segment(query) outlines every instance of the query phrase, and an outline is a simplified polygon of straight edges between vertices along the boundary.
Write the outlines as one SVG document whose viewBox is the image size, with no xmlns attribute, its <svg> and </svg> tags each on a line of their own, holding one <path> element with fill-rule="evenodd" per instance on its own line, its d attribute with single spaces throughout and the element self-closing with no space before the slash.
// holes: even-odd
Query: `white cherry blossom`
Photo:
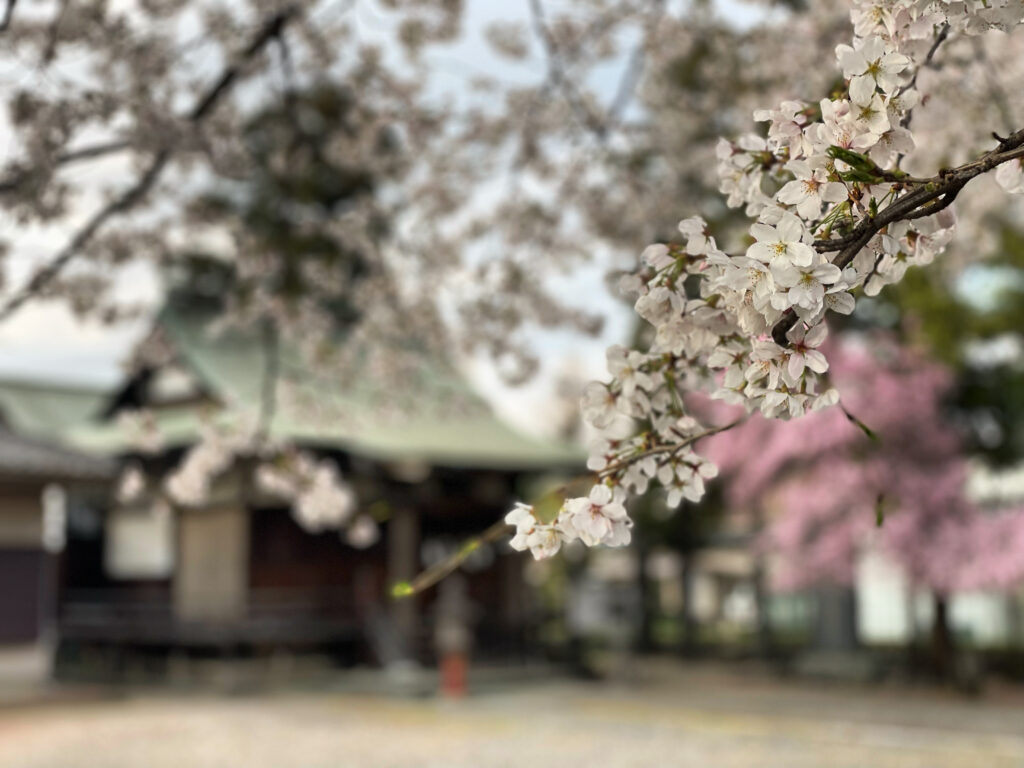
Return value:
<svg viewBox="0 0 1024 768">
<path fill-rule="evenodd" d="M 574 498 L 566 501 L 558 519 L 563 530 L 570 531 L 588 546 L 594 546 L 611 538 L 615 528 L 614 523 L 627 520 L 627 513 L 624 505 L 625 493 L 621 487 L 611 488 L 603 483 L 593 487 L 587 497 Z"/>
<path fill-rule="evenodd" d="M 908 57 L 889 48 L 881 37 L 873 36 L 860 41 L 853 47 L 846 45 L 837 46 L 836 53 L 845 78 L 850 79 L 849 89 L 852 100 L 859 104 L 867 103 L 875 93 L 876 86 L 888 94 L 895 90 L 899 83 L 899 75 L 906 69 L 910 62 Z"/>
<path fill-rule="evenodd" d="M 517 501 L 513 508 L 504 518 L 506 523 L 516 528 L 515 534 L 508 544 L 517 551 L 529 550 L 535 559 L 540 560 L 550 557 L 558 552 L 563 542 L 571 539 L 555 524 L 542 524 L 536 517 L 534 507 Z"/>
<path fill-rule="evenodd" d="M 997 182 L 1006 192 L 1018 194 L 1024 193 L 1024 158 L 1018 158 L 1000 166 L 995 172 L 995 178 Z"/>
<path fill-rule="evenodd" d="M 799 215 L 804 219 L 813 220 L 819 218 L 823 203 L 837 203 L 847 199 L 847 189 L 841 182 L 829 181 L 829 172 L 822 162 L 813 168 L 807 161 L 796 160 L 788 163 L 786 168 L 794 173 L 796 178 L 788 183 L 779 191 L 777 198 L 780 202 L 795 206 Z"/>
<path fill-rule="evenodd" d="M 649 391 L 654 387 L 653 381 L 649 375 L 642 370 L 647 358 L 640 352 L 629 350 L 619 345 L 613 345 L 606 351 L 608 369 L 610 374 L 620 383 L 622 394 L 628 398 L 632 398 L 638 388 Z"/>
<path fill-rule="evenodd" d="M 807 230 L 798 218 L 790 214 L 785 214 L 776 226 L 756 222 L 750 230 L 756 242 L 748 248 L 747 255 L 762 262 L 777 265 L 808 266 L 812 263 L 815 254 L 813 249 L 802 241 Z"/>
<path fill-rule="evenodd" d="M 791 349 L 786 369 L 791 381 L 795 382 L 803 376 L 805 367 L 819 374 L 828 371 L 828 361 L 818 348 L 824 341 L 827 335 L 827 327 L 823 322 L 808 329 L 804 323 L 799 323 L 786 335 L 790 342 Z"/>
<path fill-rule="evenodd" d="M 619 413 L 617 406 L 617 398 L 608 386 L 597 382 L 590 382 L 585 386 L 581 402 L 581 408 L 585 419 L 596 427 L 601 428 L 609 426 Z"/>
<path fill-rule="evenodd" d="M 812 264 L 800 267 L 787 264 L 773 265 L 772 270 L 774 278 L 778 286 L 787 290 L 774 294 L 773 304 L 778 310 L 791 306 L 810 314 L 814 314 L 820 311 L 823 305 L 826 288 L 840 280 L 842 273 L 840 269 L 826 260 L 816 253 Z"/>
</svg>

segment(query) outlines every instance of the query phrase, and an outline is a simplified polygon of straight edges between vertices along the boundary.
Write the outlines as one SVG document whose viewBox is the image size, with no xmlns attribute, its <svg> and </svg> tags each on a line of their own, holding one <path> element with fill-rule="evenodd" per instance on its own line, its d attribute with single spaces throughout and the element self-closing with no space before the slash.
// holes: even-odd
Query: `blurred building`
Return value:
<svg viewBox="0 0 1024 768">
<path fill-rule="evenodd" d="M 773 573 L 785 565 L 778 557 L 755 547 L 759 529 L 756 518 L 740 510 L 725 516 L 720 530 L 701 544 L 688 557 L 660 548 L 647 571 L 654 590 L 655 611 L 663 615 L 679 615 L 698 628 L 705 643 L 761 645 L 761 650 L 848 653 L 865 649 L 895 649 L 928 642 L 933 623 L 934 595 L 912 582 L 898 562 L 888 555 L 869 534 L 862 542 L 850 584 L 820 583 L 808 589 L 780 591 L 772 587 Z M 1024 649 L 1024 588 L 963 590 L 950 596 L 950 624 L 960 646 L 998 652 Z M 976 492 L 978 502 L 996 505 L 1020 504 L 1024 494 Z M 990 477 L 976 473 L 969 482 L 976 488 Z M 1019 481 L 1009 473 L 1002 473 L 1007 482 Z"/>
<path fill-rule="evenodd" d="M 72 666 L 99 653 L 156 657 L 185 653 L 254 655 L 318 649 L 351 663 L 430 658 L 434 594 L 399 602 L 388 600 L 390 585 L 412 577 L 500 518 L 528 480 L 557 469 L 576 471 L 582 458 L 575 448 L 538 442 L 509 430 L 457 377 L 424 357 L 411 396 L 417 407 L 395 409 L 391 417 L 379 416 L 382 392 L 368 376 L 311 382 L 304 392 L 281 391 L 270 430 L 271 436 L 333 460 L 358 497 L 360 509 L 380 521 L 379 539 L 354 546 L 335 530 L 313 532 L 301 528 L 285 504 L 268 497 L 251 480 L 256 457 L 243 457 L 217 480 L 206 503 L 192 508 L 158 502 L 156 492 L 206 426 L 229 426 L 239 414 L 258 412 L 264 384 L 265 346 L 260 333 L 237 329 L 214 335 L 207 329 L 217 310 L 206 298 L 177 294 L 168 301 L 143 347 L 160 348 L 64 434 L 78 448 L 143 470 L 148 491 L 130 503 L 118 503 L 110 482 L 106 502 L 69 517 L 59 613 L 62 659 Z M 502 557 L 487 545 L 466 562 L 477 655 L 522 654 L 527 646 L 530 619 L 520 557 Z M 140 448 L 140 430 L 161 439 Z M 285 350 L 280 365 L 292 364 Z"/>
<path fill-rule="evenodd" d="M 48 673 L 54 639 L 60 575 L 60 553 L 64 547 L 67 517 L 102 496 L 116 472 L 113 463 L 61 447 L 41 436 L 53 431 L 62 419 L 86 413 L 97 402 L 96 393 L 85 390 L 46 386 L 24 381 L 1 381 L 0 386 L 0 658 L 17 661 L 18 673 L 42 677 Z"/>
</svg>

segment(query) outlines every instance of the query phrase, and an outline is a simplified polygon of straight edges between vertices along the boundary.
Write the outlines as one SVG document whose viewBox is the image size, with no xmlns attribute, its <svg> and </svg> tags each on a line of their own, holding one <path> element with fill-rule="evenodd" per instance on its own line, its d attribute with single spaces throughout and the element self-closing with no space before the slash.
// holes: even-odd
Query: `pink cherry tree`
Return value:
<svg viewBox="0 0 1024 768">
<path fill-rule="evenodd" d="M 762 507 L 769 518 L 758 545 L 779 558 L 775 587 L 793 590 L 823 582 L 851 583 L 858 555 L 871 538 L 902 568 L 913 585 L 931 591 L 935 598 L 934 650 L 939 663 L 946 663 L 951 647 L 948 619 L 948 599 L 957 591 L 975 589 L 1006 589 L 1024 581 L 1024 509 L 980 509 L 966 497 L 967 458 L 960 436 L 943 404 L 953 381 L 951 371 L 885 336 L 873 335 L 845 339 L 829 348 L 830 378 L 843 391 L 843 407 L 823 410 L 798 421 L 770 420 L 756 415 L 738 428 L 707 439 L 702 447 L 729 479 L 722 488 L 730 508 Z"/>
</svg>

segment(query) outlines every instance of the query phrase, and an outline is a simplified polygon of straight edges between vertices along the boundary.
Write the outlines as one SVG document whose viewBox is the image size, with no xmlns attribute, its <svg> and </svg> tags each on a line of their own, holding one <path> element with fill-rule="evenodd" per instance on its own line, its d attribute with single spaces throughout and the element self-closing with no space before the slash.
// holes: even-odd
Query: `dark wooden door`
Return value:
<svg viewBox="0 0 1024 768">
<path fill-rule="evenodd" d="M 46 554 L 40 550 L 0 548 L 0 644 L 26 643 L 35 641 L 38 637 L 42 618 L 41 601 Z"/>
</svg>

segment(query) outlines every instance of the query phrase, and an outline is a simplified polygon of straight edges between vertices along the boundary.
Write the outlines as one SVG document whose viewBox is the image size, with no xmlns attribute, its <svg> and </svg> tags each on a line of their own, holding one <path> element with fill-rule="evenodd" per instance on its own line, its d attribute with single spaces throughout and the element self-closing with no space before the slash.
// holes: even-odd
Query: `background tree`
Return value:
<svg viewBox="0 0 1024 768">
<path fill-rule="evenodd" d="M 910 584 L 934 595 L 933 653 L 941 669 L 948 671 L 952 646 L 948 607 L 953 592 L 979 588 L 1008 589 L 1024 580 L 1024 510 L 979 510 L 966 496 L 967 453 L 946 406 L 953 380 L 950 370 L 878 333 L 842 340 L 831 352 L 831 377 L 843 390 L 844 408 L 851 414 L 864 414 L 872 437 L 841 409 L 830 409 L 798 421 L 782 422 L 755 417 L 742 426 L 709 439 L 706 448 L 727 475 L 726 497 L 738 509 L 762 503 L 772 514 L 761 544 L 781 559 L 776 587 L 794 589 L 822 583 L 852 583 L 860 554 L 872 540 L 905 571 Z"/>
</svg>

